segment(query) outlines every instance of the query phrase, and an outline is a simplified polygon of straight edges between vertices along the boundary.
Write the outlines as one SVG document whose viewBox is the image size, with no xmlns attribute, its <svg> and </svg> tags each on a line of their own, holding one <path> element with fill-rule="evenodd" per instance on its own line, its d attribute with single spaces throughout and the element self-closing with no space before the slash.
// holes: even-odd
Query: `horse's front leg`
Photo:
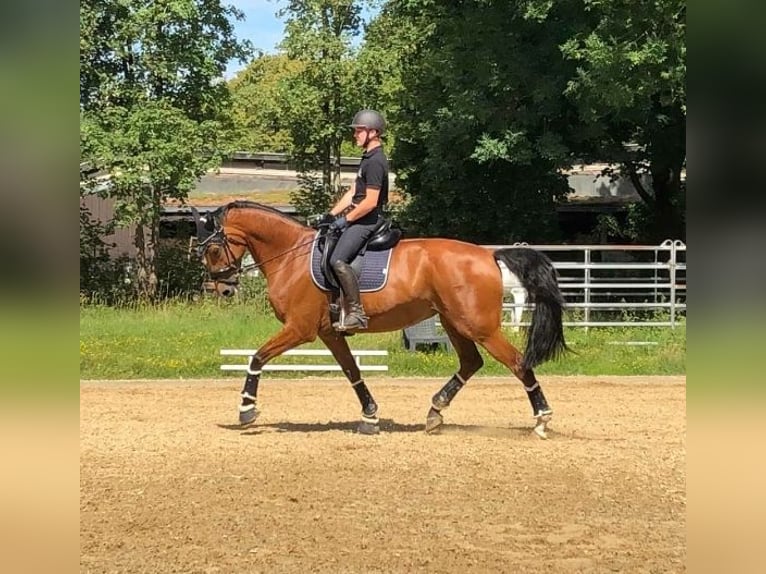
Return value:
<svg viewBox="0 0 766 574">
<path fill-rule="evenodd" d="M 363 379 L 358 365 L 354 359 L 345 337 L 333 334 L 319 334 L 322 340 L 333 355 L 351 384 L 358 398 L 362 408 L 361 421 L 356 429 L 361 434 L 379 434 L 379 427 L 378 406 L 371 394 Z"/>
<path fill-rule="evenodd" d="M 282 330 L 260 347 L 249 363 L 247 374 L 241 396 L 241 403 L 239 407 L 239 421 L 241 425 L 248 425 L 255 421 L 259 413 L 257 406 L 257 396 L 259 382 L 263 367 L 268 361 L 301 344 L 313 340 L 314 336 L 302 333 L 285 324 Z"/>
</svg>

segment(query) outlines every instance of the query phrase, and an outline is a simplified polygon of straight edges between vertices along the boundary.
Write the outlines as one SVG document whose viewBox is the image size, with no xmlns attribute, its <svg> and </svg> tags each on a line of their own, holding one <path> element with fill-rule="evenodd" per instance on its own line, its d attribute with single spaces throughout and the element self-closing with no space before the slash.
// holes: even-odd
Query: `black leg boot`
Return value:
<svg viewBox="0 0 766 574">
<path fill-rule="evenodd" d="M 347 303 L 348 312 L 345 317 L 343 324 L 337 323 L 333 324 L 334 328 L 340 331 L 358 330 L 367 328 L 367 318 L 361 305 L 359 287 L 357 279 L 351 267 L 346 263 L 341 261 L 334 264 L 334 271 L 342 289 Z"/>
</svg>

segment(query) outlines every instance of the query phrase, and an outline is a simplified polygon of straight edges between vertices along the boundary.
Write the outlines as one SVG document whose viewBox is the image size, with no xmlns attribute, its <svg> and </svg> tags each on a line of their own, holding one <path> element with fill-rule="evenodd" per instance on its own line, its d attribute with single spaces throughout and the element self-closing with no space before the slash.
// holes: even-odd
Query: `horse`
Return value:
<svg viewBox="0 0 766 574">
<path fill-rule="evenodd" d="M 388 332 L 402 329 L 437 315 L 458 356 L 459 369 L 433 396 L 426 417 L 425 432 L 434 433 L 444 424 L 443 413 L 464 385 L 484 365 L 477 344 L 510 370 L 522 382 L 533 410 L 534 434 L 547 439 L 547 428 L 553 414 L 533 369 L 543 362 L 556 358 L 567 350 L 562 323 L 564 300 L 558 286 L 556 271 L 547 255 L 525 246 L 492 250 L 464 241 L 442 238 L 403 238 L 392 249 L 386 284 L 380 291 L 362 293 L 362 303 L 369 318 L 366 333 Z M 286 351 L 319 338 L 328 348 L 354 390 L 363 410 L 356 431 L 363 434 L 379 433 L 379 406 L 362 377 L 347 343 L 347 333 L 338 333 L 333 327 L 329 311 L 333 294 L 323 290 L 312 280 L 309 265 L 311 251 L 319 235 L 317 230 L 271 207 L 249 201 L 233 201 L 202 217 L 193 209 L 197 230 L 197 251 L 205 268 L 207 288 L 220 296 L 234 295 L 242 268 L 242 258 L 248 251 L 266 279 L 269 302 L 283 327 L 256 350 L 249 363 L 239 406 L 239 422 L 243 427 L 253 424 L 258 416 L 257 393 L 263 365 Z M 506 339 L 501 330 L 503 284 L 499 262 L 503 263 L 519 280 L 535 304 L 523 354 Z"/>
</svg>

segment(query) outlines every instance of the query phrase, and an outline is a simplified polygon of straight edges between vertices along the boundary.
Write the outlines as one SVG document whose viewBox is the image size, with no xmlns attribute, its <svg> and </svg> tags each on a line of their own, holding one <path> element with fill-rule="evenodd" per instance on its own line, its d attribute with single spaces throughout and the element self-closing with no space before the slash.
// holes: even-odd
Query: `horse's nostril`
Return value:
<svg viewBox="0 0 766 574">
<path fill-rule="evenodd" d="M 225 287 L 221 292 L 222 296 L 228 297 L 233 296 L 235 291 L 234 289 L 230 287 Z"/>
</svg>

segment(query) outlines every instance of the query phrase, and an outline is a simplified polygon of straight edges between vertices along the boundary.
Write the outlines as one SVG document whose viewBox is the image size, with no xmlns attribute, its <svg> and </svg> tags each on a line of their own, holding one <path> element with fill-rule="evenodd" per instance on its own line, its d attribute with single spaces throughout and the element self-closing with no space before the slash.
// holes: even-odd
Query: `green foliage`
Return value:
<svg viewBox="0 0 766 574">
<path fill-rule="evenodd" d="M 559 25 L 553 29 L 525 16 L 531 9 L 530 3 L 481 2 L 437 3 L 427 2 L 389 2 L 384 12 L 392 37 L 377 39 L 381 50 L 389 40 L 396 45 L 411 42 L 411 47 L 403 52 L 397 62 L 401 81 L 396 98 L 401 102 L 392 118 L 397 136 L 393 157 L 399 185 L 408 196 L 405 224 L 411 234 L 457 237 L 488 243 L 555 240 L 557 233 L 555 203 L 568 193 L 566 180 L 556 170 L 569 164 L 572 156 L 571 145 L 577 130 L 570 117 L 571 110 L 563 93 L 574 67 L 561 59 L 559 45 L 571 34 L 570 3 L 559 3 L 548 12 L 532 11 L 537 16 L 548 13 L 556 16 Z"/>
<path fill-rule="evenodd" d="M 92 219 L 90 212 L 85 206 L 80 205 L 80 280 L 79 289 L 81 301 L 93 301 L 97 300 L 105 304 L 113 304 L 130 299 L 133 292 L 129 278 L 129 263 L 126 257 L 111 257 L 109 251 L 112 245 L 105 242 L 103 238 L 112 232 L 112 226 Z"/>
<path fill-rule="evenodd" d="M 93 122 L 88 143 L 98 166 L 111 167 L 108 194 L 117 200 L 116 223 L 122 225 L 148 222 L 148 215 L 159 217 L 159 200 L 175 199 L 184 200 L 201 176 L 220 159 L 220 153 L 216 152 L 218 123 L 214 121 L 195 121 L 167 100 L 163 99 L 144 103 L 135 108 L 111 108 L 89 118 Z"/>
<path fill-rule="evenodd" d="M 297 74 L 301 67 L 299 61 L 290 59 L 284 54 L 277 55 L 262 55 L 254 60 L 228 84 L 232 95 L 232 115 L 236 130 L 236 144 L 239 150 L 265 151 L 291 153 L 293 149 L 292 141 L 287 122 L 284 90 L 291 76 Z"/>
<path fill-rule="evenodd" d="M 148 3 L 141 0 L 84 1 L 80 5 L 80 64 L 81 162 L 86 161 L 110 177 L 105 194 L 116 199 L 115 225 L 135 224 L 136 284 L 140 295 L 151 299 L 157 295 L 158 281 L 155 263 L 161 204 L 170 197 L 183 201 L 200 176 L 219 163 L 228 146 L 224 137 L 228 124 L 228 88 L 220 79 L 230 59 L 246 57 L 250 46 L 236 40 L 230 18 L 242 18 L 241 12 L 216 0 L 163 0 Z"/>
<path fill-rule="evenodd" d="M 87 305 L 80 307 L 80 379 L 202 378 L 221 376 L 219 348 L 257 348 L 278 331 L 281 325 L 273 316 L 263 296 L 256 293 L 232 300 L 206 299 L 195 302 L 170 301 L 160 305 L 136 305 L 118 308 Z M 650 328 L 566 329 L 566 336 L 574 352 L 544 365 L 537 371 L 541 374 L 621 375 L 682 374 L 686 372 L 686 329 L 682 323 L 677 329 Z M 423 376 L 447 378 L 458 366 L 455 354 L 440 350 L 430 353 L 410 353 L 404 349 L 401 332 L 355 335 L 349 341 L 352 348 L 388 350 L 389 376 Z M 482 351 L 486 363 L 479 375 L 498 375 L 512 377 L 508 370 Z M 507 336 L 514 345 L 523 347 L 522 333 L 507 332 Z M 295 377 L 296 373 L 269 373 L 267 377 Z M 316 341 L 305 347 L 322 348 L 321 342 Z M 633 345 L 637 341 L 655 343 L 647 345 Z M 299 362 L 307 362 L 306 357 L 298 357 Z M 338 372 L 325 374 L 337 378 Z M 287 357 L 278 362 L 289 362 Z"/>
<path fill-rule="evenodd" d="M 287 2 L 280 14 L 286 18 L 286 34 L 281 46 L 287 56 L 299 64 L 297 72 L 284 79 L 281 97 L 286 124 L 292 140 L 292 159 L 300 172 L 320 171 L 326 194 L 337 195 L 340 190 L 340 159 L 343 142 L 350 139 L 349 123 L 359 105 L 361 97 L 355 81 L 357 71 L 352 42 L 361 32 L 360 12 L 364 2 L 349 0 L 295 0 Z"/>
<path fill-rule="evenodd" d="M 577 72 L 567 88 L 569 93 L 574 94 L 593 111 L 602 114 L 617 112 L 626 116 L 637 113 L 642 117 L 652 106 L 651 97 L 657 95 L 664 106 L 677 104 L 685 109 L 686 86 L 686 55 L 685 34 L 686 2 L 682 0 L 659 0 L 649 3 L 634 3 L 617 0 L 585 0 L 586 26 L 562 44 L 562 50 L 567 58 L 578 62 Z M 610 90 L 601 89 L 609 84 Z"/>
<path fill-rule="evenodd" d="M 158 279 L 158 298 L 165 299 L 175 298 L 188 299 L 199 294 L 204 276 L 204 269 L 200 260 L 194 254 L 189 252 L 188 245 L 179 241 L 161 241 L 159 246 L 156 258 L 156 263 Z"/>
<path fill-rule="evenodd" d="M 397 2 L 385 2 L 377 16 L 365 26 L 364 40 L 357 55 L 357 71 L 355 79 L 357 91 L 361 96 L 360 107 L 380 110 L 386 117 L 388 125 L 385 141 L 388 156 L 392 157 L 395 153 L 398 130 L 397 118 L 401 111 L 404 71 L 402 63 L 412 56 L 419 43 L 421 36 L 431 27 L 423 18 L 399 18 Z"/>
<path fill-rule="evenodd" d="M 562 55 L 578 67 L 565 88 L 567 96 L 577 107 L 578 116 L 588 125 L 588 139 L 580 149 L 583 159 L 607 160 L 619 164 L 621 174 L 630 179 L 646 206 L 648 218 L 640 234 L 642 241 L 656 242 L 669 238 L 684 238 L 685 189 L 681 176 L 686 157 L 686 0 L 659 0 L 652 2 L 624 2 L 617 0 L 585 0 L 584 26 L 562 44 Z M 649 172 L 652 180 L 651 187 L 644 186 L 638 176 Z"/>
<path fill-rule="evenodd" d="M 389 121 L 388 151 L 404 197 L 402 218 L 411 234 L 455 236 L 483 242 L 554 241 L 557 237 L 555 204 L 570 192 L 560 170 L 586 160 L 618 164 L 615 174 L 630 179 L 645 203 L 631 215 L 635 225 L 622 235 L 650 242 L 684 235 L 684 189 L 680 178 L 685 162 L 686 73 L 685 4 L 682 0 L 663 0 L 649 4 L 602 1 L 488 0 L 442 4 L 427 0 L 388 0 L 364 30 L 364 42 L 357 51 L 351 41 L 360 31 L 360 2 L 289 2 L 282 13 L 289 17 L 282 58 L 294 63 L 293 73 L 263 77 L 261 91 L 271 96 L 267 86 L 278 85 L 279 118 L 295 145 L 293 153 L 300 169 L 322 171 L 325 196 L 333 196 L 338 190 L 336 155 L 354 152 L 342 127 L 356 108 L 371 107 L 383 111 Z"/>
<path fill-rule="evenodd" d="M 636 203 L 625 207 L 625 217 L 619 219 L 615 216 L 610 214 L 602 214 L 597 217 L 598 222 L 594 230 L 596 236 L 609 242 L 632 243 L 646 243 L 647 233 L 653 226 L 654 214 L 649 206 L 644 203 Z"/>
<path fill-rule="evenodd" d="M 603 240 L 606 242 L 618 240 L 623 237 L 631 238 L 631 231 L 621 224 L 615 216 L 611 214 L 600 214 L 597 218 L 597 223 L 594 229 L 595 241 Z"/>
<path fill-rule="evenodd" d="M 227 303 L 236 307 L 241 304 L 261 315 L 267 316 L 273 312 L 268 295 L 267 282 L 262 274 L 245 275 L 240 278 L 239 288 L 236 295 Z"/>
<path fill-rule="evenodd" d="M 671 237 L 683 237 L 684 190 L 680 178 L 685 161 L 686 71 L 684 0 L 664 0 L 648 4 L 616 1 L 485 0 L 443 4 L 426 0 L 389 0 L 368 28 L 359 59 L 365 61 L 371 84 L 381 86 L 382 109 L 390 109 L 389 117 L 396 137 L 392 158 L 400 186 L 407 195 L 406 213 L 411 233 L 465 237 L 484 242 L 555 240 L 555 203 L 568 193 L 565 180 L 555 174 L 574 163 L 594 161 L 618 164 L 621 176 L 629 178 L 645 203 L 646 222 L 637 238 L 652 242 Z M 650 173 L 652 186 L 642 185 L 642 173 Z"/>
<path fill-rule="evenodd" d="M 298 188 L 291 192 L 290 197 L 291 203 L 296 209 L 299 215 L 305 218 L 315 215 L 325 213 L 329 211 L 334 201 L 337 197 L 330 193 L 319 176 L 308 173 L 298 174 Z"/>
<path fill-rule="evenodd" d="M 81 290 L 94 293 L 93 278 L 115 275 L 116 289 L 133 288 L 148 299 L 185 291 L 157 270 L 159 213 L 164 200 L 184 201 L 200 176 L 235 148 L 287 151 L 305 176 L 292 198 L 303 215 L 323 212 L 340 191 L 339 156 L 359 154 L 349 139 L 348 120 L 362 106 L 382 110 L 389 123 L 387 148 L 404 200 L 393 209 L 409 234 L 457 237 L 483 243 L 541 242 L 557 240 L 556 203 L 569 192 L 561 169 L 583 161 L 614 162 L 639 191 L 644 203 L 631 209 L 625 221 L 603 218 L 599 233 L 648 242 L 684 237 L 685 192 L 681 176 L 685 163 L 686 89 L 685 2 L 678 0 L 634 3 L 611 0 L 537 0 L 442 2 L 427 0 L 388 0 L 365 27 L 364 8 L 382 3 L 347 0 L 296 0 L 282 3 L 287 30 L 279 55 L 261 56 L 228 84 L 221 79 L 228 61 L 249 57 L 250 45 L 235 38 L 232 22 L 243 13 L 216 0 L 84 0 L 80 5 L 80 158 L 110 178 L 101 193 L 116 199 L 115 226 L 135 225 L 138 256 L 130 283 L 119 277 L 122 267 L 106 262 L 105 249 L 94 241 L 100 231 L 81 218 Z M 641 184 L 644 173 L 651 175 L 651 185 Z"/>
<path fill-rule="evenodd" d="M 137 293 L 134 286 L 135 278 L 132 265 L 128 256 L 122 255 L 115 257 L 111 257 L 98 261 L 89 261 L 81 259 L 80 286 L 80 300 L 84 303 L 120 306 L 136 301 Z"/>
<path fill-rule="evenodd" d="M 131 307 L 141 300 L 140 293 L 135 287 L 137 279 L 137 269 L 135 261 L 126 256 L 110 257 L 105 254 L 96 258 L 89 257 L 81 252 L 80 263 L 80 299 L 84 303 L 125 307 Z M 159 245 L 155 261 L 157 271 L 158 283 L 155 301 L 177 299 L 188 300 L 199 296 L 204 273 L 201 263 L 196 257 L 190 257 L 186 247 L 178 242 L 163 241 Z"/>
</svg>

